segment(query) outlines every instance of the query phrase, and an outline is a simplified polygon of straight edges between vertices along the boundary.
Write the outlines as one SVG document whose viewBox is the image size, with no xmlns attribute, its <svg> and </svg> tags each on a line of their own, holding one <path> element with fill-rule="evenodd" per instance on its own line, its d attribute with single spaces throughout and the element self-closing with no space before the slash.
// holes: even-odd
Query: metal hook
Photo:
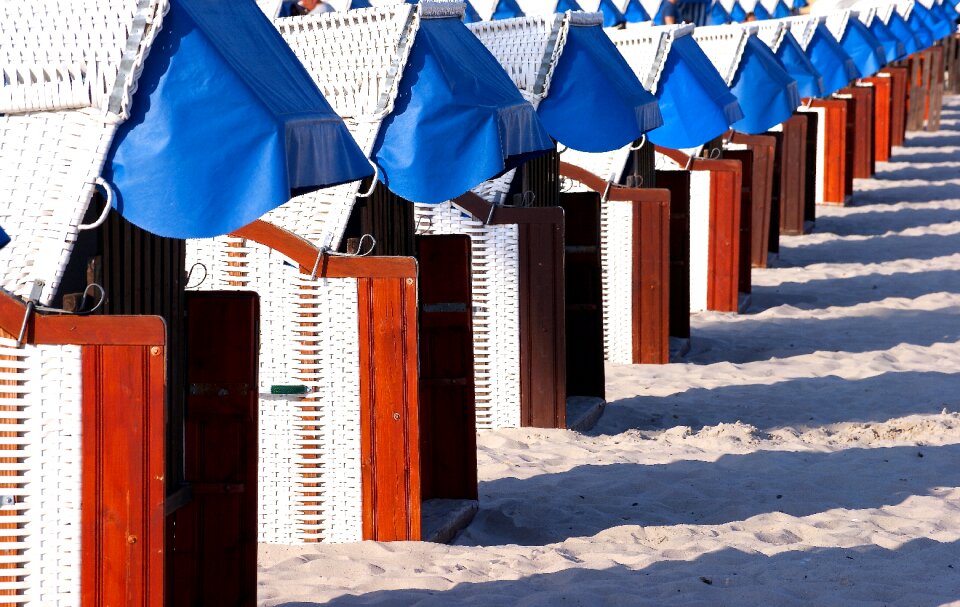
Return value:
<svg viewBox="0 0 960 607">
<path fill-rule="evenodd" d="M 368 191 L 364 193 L 358 193 L 357 196 L 359 198 L 367 198 L 371 196 L 374 192 L 377 186 L 378 180 L 380 175 L 378 166 L 372 161 L 368 161 L 374 170 L 374 174 L 372 180 L 371 185 Z"/>
<path fill-rule="evenodd" d="M 635 146 L 631 145 L 629 148 L 630 151 L 637 151 L 641 149 L 646 143 L 647 139 L 646 132 L 641 135 L 640 143 Z"/>
<path fill-rule="evenodd" d="M 90 224 L 80 224 L 78 227 L 79 232 L 99 228 L 106 220 L 113 205 L 113 190 L 109 183 L 100 177 L 96 177 L 95 185 L 100 187 L 106 194 L 106 202 L 103 210 L 97 220 Z"/>
</svg>

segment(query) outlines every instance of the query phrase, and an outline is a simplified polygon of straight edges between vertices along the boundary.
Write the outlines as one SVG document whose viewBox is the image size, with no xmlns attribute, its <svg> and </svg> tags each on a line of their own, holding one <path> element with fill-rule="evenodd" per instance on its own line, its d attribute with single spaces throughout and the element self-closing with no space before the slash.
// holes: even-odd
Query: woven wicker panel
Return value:
<svg viewBox="0 0 960 607">
<path fill-rule="evenodd" d="M 367 155 L 371 154 L 383 120 L 393 109 L 400 81 L 419 27 L 421 11 L 433 5 L 398 4 L 393 6 L 277 19 L 275 22 L 281 34 L 304 65 L 335 111 L 344 119 L 351 134 Z M 299 196 L 264 216 L 266 220 L 309 240 L 319 247 L 338 248 L 361 182 L 352 182 Z"/>
<path fill-rule="evenodd" d="M 472 23 L 467 26 L 497 59 L 527 100 L 536 106 L 548 93 L 551 76 L 561 54 L 569 25 L 565 15 L 557 14 Z"/>
<path fill-rule="evenodd" d="M 826 16 L 825 23 L 828 29 L 838 41 L 841 40 L 845 32 L 851 16 L 851 10 L 835 10 Z"/>
<path fill-rule="evenodd" d="M 777 20 L 767 20 L 753 23 L 752 25 L 756 28 L 758 38 L 765 44 L 776 54 L 786 34 L 789 33 L 789 28 L 784 21 Z"/>
<path fill-rule="evenodd" d="M 475 389 L 477 428 L 520 427 L 519 251 L 517 225 L 487 226 L 448 202 L 438 205 L 416 205 L 418 234 L 465 234 L 471 237 Z"/>
<path fill-rule="evenodd" d="M 690 25 L 669 25 L 667 26 L 647 26 L 608 31 L 608 34 L 643 84 L 644 88 L 653 93 L 657 93 L 657 86 L 674 38 L 692 33 L 694 28 Z"/>
<path fill-rule="evenodd" d="M 206 278 L 197 288 L 208 290 L 251 290 L 260 294 L 259 409 L 260 447 L 258 541 L 285 544 L 321 541 L 359 541 L 362 533 L 362 508 L 360 488 L 359 347 L 357 284 L 355 279 L 312 279 L 282 254 L 252 242 L 236 238 L 224 237 L 187 241 L 188 266 L 201 262 L 206 269 Z M 270 395 L 272 385 L 300 385 L 308 388 L 307 397 Z"/>
<path fill-rule="evenodd" d="M 725 83 L 730 87 L 738 69 L 751 29 L 738 25 L 718 25 L 712 26 L 697 27 L 693 35 L 701 49 L 724 79 Z"/>
<path fill-rule="evenodd" d="M 633 203 L 626 201 L 608 201 L 601 204 L 601 247 L 604 343 L 605 360 L 620 364 L 633 364 L 633 265 L 640 261 L 633 258 Z"/>
<path fill-rule="evenodd" d="M 791 33 L 804 50 L 806 50 L 815 32 L 817 27 L 822 20 L 822 16 L 806 15 L 805 16 L 793 17 L 782 19 L 790 28 Z"/>
<path fill-rule="evenodd" d="M 4 535 L 15 540 L 2 543 L 4 569 L 0 569 L 0 590 L 15 592 L 19 596 L 1 597 L 1 601 L 39 605 L 80 605 L 81 567 L 81 355 L 79 346 L 27 346 L 18 350 L 12 339 L 0 338 L 0 435 L 0 450 L 5 452 L 2 467 L 4 480 L 0 495 L 14 503 L 0 505 L 4 524 L 17 526 L 18 531 L 4 531 Z"/>
<path fill-rule="evenodd" d="M 82 3 L 58 1 L 51 4 L 0 2 L 0 69 L 0 225 L 14 238 L 0 253 L 0 287 L 27 299 L 35 282 L 44 283 L 39 302 L 50 304 L 56 292 L 118 123 L 123 120 L 145 56 L 168 5 L 166 0 L 92 0 Z"/>
</svg>

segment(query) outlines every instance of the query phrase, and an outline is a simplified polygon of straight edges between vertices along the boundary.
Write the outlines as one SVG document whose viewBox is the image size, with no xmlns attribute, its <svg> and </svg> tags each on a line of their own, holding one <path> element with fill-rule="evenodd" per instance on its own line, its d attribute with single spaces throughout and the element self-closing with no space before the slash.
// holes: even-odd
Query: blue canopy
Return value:
<svg viewBox="0 0 960 607">
<path fill-rule="evenodd" d="M 739 101 L 744 117 L 731 126 L 738 131 L 750 134 L 764 133 L 774 126 L 788 120 L 801 103 L 796 80 L 789 75 L 766 44 L 754 36 L 750 36 L 747 40 L 742 56 L 731 86 L 731 91 Z"/>
<path fill-rule="evenodd" d="M 906 55 L 905 46 L 890 29 L 879 17 L 872 18 L 869 29 L 884 47 L 884 56 L 887 63 L 898 60 Z"/>
<path fill-rule="evenodd" d="M 823 23 L 819 23 L 806 49 L 806 53 L 811 62 L 823 78 L 824 95 L 830 95 L 849 84 L 853 80 L 860 77 L 860 73 L 852 58 L 846 53 Z"/>
<path fill-rule="evenodd" d="M 798 10 L 807 6 L 808 6 L 808 4 L 806 0 L 794 0 L 793 5 L 794 10 Z"/>
<path fill-rule="evenodd" d="M 459 196 L 473 187 L 543 152 L 554 148 L 554 144 L 538 119 L 532 106 L 523 99 L 515 85 L 497 61 L 458 18 L 424 18 L 412 47 L 406 69 L 401 78 L 394 110 L 384 121 L 372 152 L 380 170 L 380 180 L 394 193 L 413 202 L 438 203 Z"/>
<path fill-rule="evenodd" d="M 641 4 L 639 0 L 629 0 L 623 14 L 626 21 L 630 23 L 635 23 L 648 21 L 652 20 L 650 16 Z"/>
<path fill-rule="evenodd" d="M 920 50 L 924 50 L 932 46 L 935 40 L 933 33 L 923 22 L 916 8 L 920 4 L 915 2 L 913 10 L 911 10 L 910 15 L 906 20 L 907 24 L 917 37 L 920 44 Z"/>
<path fill-rule="evenodd" d="M 758 1 L 754 7 L 753 14 L 756 20 L 768 20 L 772 18 L 772 17 L 768 10 Z"/>
<path fill-rule="evenodd" d="M 883 44 L 876 38 L 858 18 L 852 16 L 848 21 L 847 26 L 840 41 L 841 46 L 853 60 L 859 70 L 861 77 L 870 77 L 877 73 L 885 64 L 885 53 Z"/>
<path fill-rule="evenodd" d="M 648 137 L 653 143 L 670 148 L 686 148 L 698 146 L 724 133 L 735 122 L 743 118 L 743 113 L 734 95 L 730 92 L 723 79 L 691 35 L 680 35 L 673 41 L 657 87 L 656 95 L 659 101 L 664 125 L 649 132 Z"/>
<path fill-rule="evenodd" d="M 0 249 L 4 248 L 8 244 L 10 243 L 11 239 L 1 227 L 0 230 Z"/>
<path fill-rule="evenodd" d="M 929 9 L 919 2 L 915 2 L 913 12 L 918 14 L 919 17 L 924 24 L 932 33 L 935 40 L 939 40 L 951 34 L 954 29 L 943 14 L 937 11 Z"/>
<path fill-rule="evenodd" d="M 792 13 L 783 0 L 778 0 L 777 4 L 776 4 L 774 9 L 773 18 L 784 18 L 792 16 Z"/>
<path fill-rule="evenodd" d="M 914 32 L 897 10 L 893 10 L 888 20 L 887 25 L 888 29 L 903 43 L 905 55 L 912 54 L 921 48 L 919 37 Z"/>
<path fill-rule="evenodd" d="M 521 9 L 515 0 L 498 0 L 491 17 L 491 20 L 509 19 L 519 17 L 524 17 L 525 13 Z"/>
<path fill-rule="evenodd" d="M 943 13 L 948 20 L 954 22 L 960 17 L 960 12 L 952 1 L 944 0 L 935 4 Z"/>
<path fill-rule="evenodd" d="M 729 23 L 732 19 L 720 2 L 715 1 L 711 7 L 709 15 L 709 25 L 720 25 Z"/>
<path fill-rule="evenodd" d="M 469 23 L 478 22 L 483 20 L 469 1 L 467 0 L 465 6 L 464 23 Z"/>
<path fill-rule="evenodd" d="M 824 88 L 823 79 L 791 32 L 786 32 L 775 54 L 788 74 L 797 81 L 799 95 L 804 98 L 815 98 L 824 96 Z"/>
<path fill-rule="evenodd" d="M 614 0 L 600 0 L 598 9 L 603 15 L 603 27 L 615 27 L 624 23 L 626 23 L 627 20 L 623 14 L 612 1 Z"/>
<path fill-rule="evenodd" d="M 738 0 L 733 5 L 730 14 L 732 21 L 740 23 L 745 22 L 747 17 L 747 13 Z"/>
<path fill-rule="evenodd" d="M 618 149 L 640 138 L 642 134 L 663 124 L 656 98 L 644 88 L 622 55 L 599 25 L 583 25 L 571 24 L 566 42 L 552 77 L 548 94 L 538 107 L 538 114 L 543 124 L 554 139 L 573 149 L 589 152 L 604 152 Z"/>
<path fill-rule="evenodd" d="M 568 11 L 583 11 L 582 7 L 580 7 L 576 0 L 558 0 L 556 9 L 555 13 L 562 13 Z"/>
<path fill-rule="evenodd" d="M 348 10 L 360 9 L 367 8 L 371 8 L 372 6 L 368 0 L 351 0 Z"/>
<path fill-rule="evenodd" d="M 311 189 L 357 180 L 372 174 L 368 161 L 299 61 L 253 0 L 174 0 L 144 66 L 129 119 L 120 126 L 106 161 L 105 177 L 113 183 L 117 194 L 113 206 L 129 221 L 157 235 L 181 238 L 210 237 L 228 233 L 253 221 L 291 199 L 293 189 Z"/>
</svg>

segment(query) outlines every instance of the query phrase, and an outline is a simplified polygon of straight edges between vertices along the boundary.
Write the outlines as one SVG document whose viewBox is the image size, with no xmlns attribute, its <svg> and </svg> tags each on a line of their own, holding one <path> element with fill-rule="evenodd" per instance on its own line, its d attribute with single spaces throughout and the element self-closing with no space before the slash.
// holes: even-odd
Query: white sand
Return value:
<svg viewBox="0 0 960 607">
<path fill-rule="evenodd" d="M 821 209 L 815 234 L 785 239 L 777 267 L 754 272 L 753 308 L 744 316 L 705 314 L 693 318 L 693 350 L 684 364 L 608 367 L 608 411 L 590 434 L 525 429 L 480 434 L 481 511 L 453 546 L 412 543 L 335 545 L 261 549 L 260 605 L 350 605 L 764 605 L 930 606 L 960 603 L 960 269 L 960 98 L 948 99 L 941 132 L 914 134 L 872 181 L 858 181 L 853 208 Z"/>
</svg>

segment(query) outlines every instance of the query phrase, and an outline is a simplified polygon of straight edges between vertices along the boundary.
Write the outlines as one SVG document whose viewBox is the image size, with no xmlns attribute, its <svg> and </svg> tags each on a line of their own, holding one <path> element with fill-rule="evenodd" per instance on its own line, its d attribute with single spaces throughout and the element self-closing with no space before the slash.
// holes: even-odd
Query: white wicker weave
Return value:
<svg viewBox="0 0 960 607">
<path fill-rule="evenodd" d="M 818 15 L 804 15 L 802 16 L 786 18 L 782 20 L 790 27 L 791 33 L 803 49 L 806 50 L 809 44 L 812 39 L 818 25 L 823 21 L 823 17 Z"/>
<path fill-rule="evenodd" d="M 276 19 L 279 15 L 283 4 L 283 0 L 257 0 L 257 4 L 259 7 L 270 20 Z"/>
<path fill-rule="evenodd" d="M 750 24 L 755 27 L 757 32 L 757 37 L 769 47 L 772 52 L 776 53 L 780 47 L 785 37 L 789 34 L 790 30 L 786 22 L 779 20 L 766 20 Z"/>
<path fill-rule="evenodd" d="M 738 24 L 722 25 L 697 27 L 693 35 L 701 49 L 724 79 L 725 83 L 730 86 L 734 79 L 749 37 L 756 32 L 756 29 L 749 26 L 742 26 Z"/>
<path fill-rule="evenodd" d="M 656 93 L 659 80 L 666 63 L 670 48 L 674 39 L 694 33 L 693 25 L 668 25 L 664 26 L 647 26 L 607 32 L 611 39 L 621 52 L 646 89 L 652 93 Z"/>
<path fill-rule="evenodd" d="M 838 41 L 842 39 L 848 24 L 851 17 L 857 18 L 858 13 L 850 10 L 835 10 L 826 15 L 825 23 L 828 29 Z"/>
<path fill-rule="evenodd" d="M 259 542 L 290 544 L 312 541 L 358 541 L 361 536 L 359 381 L 359 350 L 357 284 L 355 279 L 310 279 L 282 254 L 241 238 L 188 240 L 188 266 L 198 262 L 207 267 L 207 278 L 197 287 L 204 290 L 251 290 L 260 294 L 259 411 Z M 310 391 L 306 397 L 270 395 L 271 385 L 305 385 Z"/>
<path fill-rule="evenodd" d="M 605 359 L 617 364 L 633 364 L 633 274 L 634 264 L 639 262 L 633 254 L 634 211 L 632 202 L 606 200 L 601 206 L 601 276 Z"/>
<path fill-rule="evenodd" d="M 51 4 L 0 2 L 0 155 L 0 223 L 14 240 L 0 252 L 0 287 L 26 299 L 36 282 L 44 285 L 39 302 L 49 304 L 54 297 L 118 124 L 124 120 L 144 59 L 168 7 L 166 0 L 88 0 L 84 2 L 55 1 Z"/>
<path fill-rule="evenodd" d="M 471 240 L 472 264 L 471 276 L 473 304 L 474 366 L 477 427 L 481 429 L 519 427 L 520 421 L 519 258 L 518 229 L 516 225 L 485 225 L 449 202 L 436 205 L 415 205 L 417 231 L 421 234 L 467 234 Z"/>
<path fill-rule="evenodd" d="M 17 596 L 2 597 L 5 602 L 33 605 L 80 605 L 81 552 L 81 369 L 80 346 L 26 346 L 18 350 L 13 340 L 0 337 L 0 382 L 13 385 L 0 385 L 0 427 L 7 436 L 0 439 L 4 456 L 17 462 L 3 464 L 4 482 L 18 487 L 0 489 L 0 510 L 5 512 L 4 522 L 18 525 L 18 529 L 5 531 L 4 536 L 15 538 L 15 542 L 4 542 L 3 549 L 14 551 L 3 560 L 13 568 L 4 570 L 4 576 L 16 577 L 18 581 L 0 583 L 0 590 L 17 591 Z"/>
</svg>

